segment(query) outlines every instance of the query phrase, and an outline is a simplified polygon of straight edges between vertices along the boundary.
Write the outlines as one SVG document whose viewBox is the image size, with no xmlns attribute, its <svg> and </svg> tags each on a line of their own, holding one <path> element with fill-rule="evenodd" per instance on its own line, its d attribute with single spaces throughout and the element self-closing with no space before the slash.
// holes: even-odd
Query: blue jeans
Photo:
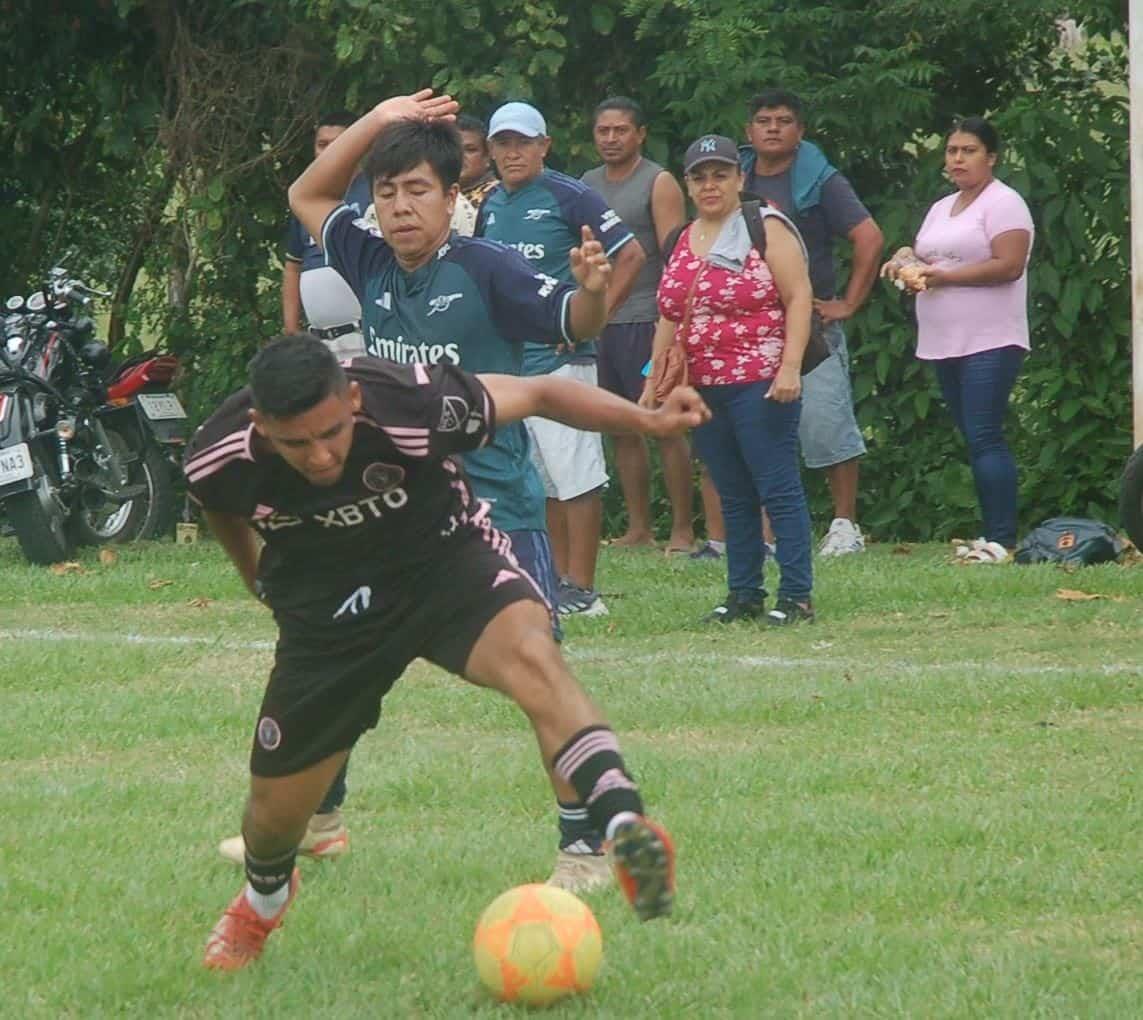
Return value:
<svg viewBox="0 0 1143 1020">
<path fill-rule="evenodd" d="M 1018 484 L 1016 464 L 1004 436 L 1003 425 L 1010 395 L 1026 354 L 1022 347 L 1006 346 L 957 358 L 941 359 L 933 362 L 940 388 L 957 427 L 967 443 L 972 471 L 983 520 L 984 538 L 1010 548 L 1015 547 L 1017 534 Z"/>
<path fill-rule="evenodd" d="M 779 403 L 765 398 L 770 382 L 756 382 L 699 388 L 712 413 L 712 420 L 693 431 L 694 448 L 707 467 L 721 500 L 726 529 L 729 591 L 751 598 L 764 594 L 761 504 L 765 506 L 774 531 L 781 574 L 778 598 L 805 602 L 812 592 L 811 534 L 810 519 L 798 464 L 798 432 L 801 402 Z"/>
</svg>

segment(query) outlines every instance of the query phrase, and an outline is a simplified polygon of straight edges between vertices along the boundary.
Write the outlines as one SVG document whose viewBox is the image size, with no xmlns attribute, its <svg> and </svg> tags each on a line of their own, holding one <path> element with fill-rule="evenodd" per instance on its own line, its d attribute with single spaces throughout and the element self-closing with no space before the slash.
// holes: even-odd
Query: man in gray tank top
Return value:
<svg viewBox="0 0 1143 1020">
<path fill-rule="evenodd" d="M 643 111 L 636 102 L 625 97 L 610 97 L 599 104 L 594 113 L 593 138 L 604 164 L 583 174 L 582 181 L 598 192 L 635 236 L 647 256 L 626 301 L 613 313 L 598 342 L 598 385 L 635 403 L 644 389 L 643 369 L 650 357 L 655 326 L 658 317 L 657 290 L 664 264 L 660 246 L 670 232 L 684 223 L 685 205 L 681 187 L 670 173 L 641 154 L 647 130 Z M 616 465 L 628 513 L 628 531 L 614 543 L 623 546 L 652 545 L 654 538 L 650 509 L 650 461 L 643 436 L 617 435 L 613 439 Z M 694 539 L 691 513 L 692 479 L 687 439 L 680 436 L 658 441 L 665 483 L 672 508 L 672 526 L 667 551 L 688 551 Z"/>
</svg>

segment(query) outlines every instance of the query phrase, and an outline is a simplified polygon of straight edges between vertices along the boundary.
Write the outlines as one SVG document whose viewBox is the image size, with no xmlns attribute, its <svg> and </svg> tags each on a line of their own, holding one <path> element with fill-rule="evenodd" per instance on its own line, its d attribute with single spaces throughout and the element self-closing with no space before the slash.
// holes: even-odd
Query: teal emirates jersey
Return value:
<svg viewBox="0 0 1143 1020">
<path fill-rule="evenodd" d="M 366 349 L 370 355 L 401 363 L 454 364 L 472 373 L 522 374 L 524 341 L 543 338 L 553 345 L 570 341 L 570 300 L 575 288 L 538 273 L 521 256 L 489 241 L 452 235 L 428 263 L 411 273 L 401 269 L 390 246 L 381 238 L 355 225 L 353 212 L 345 205 L 331 212 L 323 227 L 321 242 L 327 262 L 343 276 L 360 300 Z M 528 435 L 523 422 L 499 426 L 491 444 L 463 456 L 464 465 L 478 497 L 491 503 L 493 525 L 505 531 L 545 528 L 545 497 L 531 459 Z"/>
<path fill-rule="evenodd" d="M 587 225 L 610 258 L 635 237 L 598 193 L 580 181 L 546 168 L 538 177 L 521 188 L 510 191 L 502 185 L 490 192 L 481 205 L 475 234 L 503 243 L 518 250 L 535 270 L 563 283 L 574 283 L 569 261 L 569 251 L 580 244 L 582 227 Z M 547 374 L 563 364 L 590 361 L 595 359 L 595 344 L 589 341 L 558 353 L 552 346 L 541 343 L 529 343 L 525 350 L 524 372 L 528 375 Z"/>
</svg>

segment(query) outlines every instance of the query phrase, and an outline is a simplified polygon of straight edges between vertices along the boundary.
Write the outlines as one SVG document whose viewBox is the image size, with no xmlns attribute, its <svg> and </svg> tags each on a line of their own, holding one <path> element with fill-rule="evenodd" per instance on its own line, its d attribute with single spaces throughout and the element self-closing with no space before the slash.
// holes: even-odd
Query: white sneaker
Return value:
<svg viewBox="0 0 1143 1020">
<path fill-rule="evenodd" d="M 955 551 L 956 559 L 962 562 L 973 563 L 1004 563 L 1009 561 L 1011 557 L 1006 548 L 1001 544 L 987 540 L 982 537 L 971 541 L 971 545 L 957 545 Z"/>
<path fill-rule="evenodd" d="M 843 518 L 835 518 L 820 547 L 819 552 L 821 556 L 837 556 L 864 551 L 865 544 L 863 535 L 858 525 L 851 521 Z"/>
<path fill-rule="evenodd" d="M 611 863 L 607 855 L 602 853 L 578 853 L 559 850 L 554 870 L 545 884 L 577 894 L 584 893 L 609 886 L 614 880 Z"/>
<path fill-rule="evenodd" d="M 587 617 L 608 616 L 608 610 L 599 593 L 593 589 L 585 589 L 565 579 L 560 584 L 557 596 L 558 601 L 557 610 L 562 617 L 575 615 Z"/>
<path fill-rule="evenodd" d="M 348 831 L 339 808 L 331 812 L 312 816 L 298 849 L 298 854 L 317 859 L 334 859 L 346 853 L 349 848 Z M 245 865 L 245 846 L 243 837 L 239 835 L 221 840 L 217 850 L 224 859 L 239 865 Z"/>
</svg>

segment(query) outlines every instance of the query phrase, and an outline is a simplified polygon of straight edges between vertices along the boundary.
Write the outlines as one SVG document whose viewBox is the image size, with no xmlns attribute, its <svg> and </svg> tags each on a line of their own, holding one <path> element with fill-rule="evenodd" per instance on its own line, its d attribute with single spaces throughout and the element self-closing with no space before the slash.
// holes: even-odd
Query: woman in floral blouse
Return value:
<svg viewBox="0 0 1143 1020">
<path fill-rule="evenodd" d="M 723 136 L 706 135 L 689 147 L 684 162 L 687 188 L 699 215 L 679 236 L 657 290 L 660 313 L 654 344 L 655 359 L 663 358 L 677 341 L 684 351 L 689 382 L 698 389 L 714 413 L 711 421 L 694 432 L 694 447 L 707 466 L 721 499 L 727 534 L 728 596 L 705 618 L 713 623 L 763 617 L 777 626 L 813 618 L 810 520 L 798 464 L 797 437 L 801 406 L 801 363 L 811 327 L 812 292 L 804 249 L 794 226 L 770 209 L 763 220 L 766 239 L 765 260 L 753 248 L 739 199 L 743 181 L 734 142 Z M 776 605 L 765 614 L 761 506 L 766 507 L 774 530 L 781 576 Z M 649 379 L 641 403 L 655 403 L 655 383 Z"/>
</svg>

